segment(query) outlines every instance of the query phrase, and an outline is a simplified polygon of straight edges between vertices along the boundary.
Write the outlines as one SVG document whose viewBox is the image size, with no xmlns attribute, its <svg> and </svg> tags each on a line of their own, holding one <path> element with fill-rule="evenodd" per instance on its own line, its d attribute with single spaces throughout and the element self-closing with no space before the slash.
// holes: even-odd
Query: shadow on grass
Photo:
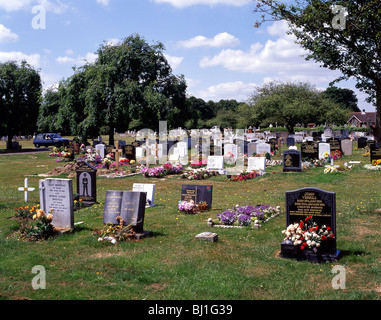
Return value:
<svg viewBox="0 0 381 320">
<path fill-rule="evenodd" d="M 361 256 L 368 256 L 372 253 L 359 250 L 340 250 L 340 258 L 346 257 Z"/>
</svg>

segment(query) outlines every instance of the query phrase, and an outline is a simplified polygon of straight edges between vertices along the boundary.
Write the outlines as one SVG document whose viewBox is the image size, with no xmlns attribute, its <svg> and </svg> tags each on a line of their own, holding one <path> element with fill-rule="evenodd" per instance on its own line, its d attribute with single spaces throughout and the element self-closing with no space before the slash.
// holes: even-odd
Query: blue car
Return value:
<svg viewBox="0 0 381 320">
<path fill-rule="evenodd" d="M 70 142 L 70 140 L 63 138 L 58 134 L 54 133 L 40 133 L 42 134 L 37 134 L 33 140 L 33 143 L 37 149 L 41 146 L 45 147 L 52 146 L 59 147 L 64 146 L 68 146 Z"/>
</svg>

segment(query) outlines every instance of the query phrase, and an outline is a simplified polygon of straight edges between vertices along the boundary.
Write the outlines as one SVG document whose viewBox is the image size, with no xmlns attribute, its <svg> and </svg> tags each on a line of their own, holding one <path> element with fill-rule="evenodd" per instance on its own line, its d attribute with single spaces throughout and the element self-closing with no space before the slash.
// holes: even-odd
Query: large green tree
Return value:
<svg viewBox="0 0 381 320">
<path fill-rule="evenodd" d="M 25 61 L 18 63 L 10 60 L 10 62 L 0 63 L 0 129 L 8 138 L 7 149 L 12 149 L 12 140 L 14 135 L 26 135 L 35 133 L 41 97 L 41 79 L 39 73 Z"/>
<path fill-rule="evenodd" d="M 169 118 L 173 108 L 183 109 L 185 105 L 185 96 L 186 84 L 183 77 L 174 75 L 163 53 L 164 47 L 161 43 L 150 45 L 139 35 L 131 35 L 116 45 L 103 44 L 98 51 L 98 57 L 94 64 L 85 66 L 82 71 L 86 72 L 87 84 L 85 95 L 85 113 L 86 117 L 83 121 L 84 128 L 98 127 L 104 125 L 109 126 L 109 143 L 114 144 L 114 129 L 121 130 L 126 130 L 131 120 L 136 119 L 140 120 L 140 128 L 158 129 L 160 120 Z"/>
<path fill-rule="evenodd" d="M 381 5 L 381 1 L 377 0 L 298 0 L 294 2 L 273 0 L 257 0 L 256 12 L 261 14 L 261 18 L 254 24 L 258 27 L 266 21 L 273 20 L 284 20 L 288 21 L 291 33 L 295 35 L 298 43 L 308 51 L 307 59 L 312 59 L 321 63 L 321 66 L 334 70 L 341 70 L 342 76 L 336 81 L 355 79 L 357 88 L 367 93 L 369 97 L 369 101 L 373 102 L 377 110 L 377 119 L 374 134 L 377 141 L 381 143 Z"/>
<path fill-rule="evenodd" d="M 276 123 L 281 126 L 285 126 L 291 134 L 297 124 L 317 123 L 340 124 L 344 122 L 348 119 L 348 110 L 343 109 L 330 100 L 323 98 L 318 90 L 308 83 L 283 83 L 274 81 L 257 88 L 256 92 L 251 96 L 248 102 L 249 108 L 243 104 L 239 109 L 240 116 L 245 118 L 245 123 L 241 118 L 240 124 L 246 126 L 252 125 L 259 126 L 265 126 Z"/>
</svg>

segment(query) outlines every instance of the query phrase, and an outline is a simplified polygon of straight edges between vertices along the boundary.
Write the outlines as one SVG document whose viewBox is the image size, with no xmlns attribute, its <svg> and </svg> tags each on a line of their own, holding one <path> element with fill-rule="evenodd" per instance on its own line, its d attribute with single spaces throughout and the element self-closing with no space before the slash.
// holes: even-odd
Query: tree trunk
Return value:
<svg viewBox="0 0 381 320">
<path fill-rule="evenodd" d="M 109 145 L 114 145 L 115 141 L 114 140 L 114 131 L 113 124 L 110 124 L 109 127 Z"/>
<path fill-rule="evenodd" d="M 7 150 L 13 150 L 13 141 L 12 143 L 13 138 L 13 134 L 12 133 L 8 133 L 7 138 L 8 136 L 7 145 Z"/>
<path fill-rule="evenodd" d="M 374 128 L 372 128 L 373 134 L 375 139 L 381 148 L 381 79 L 375 81 L 376 85 L 376 123 Z"/>
</svg>

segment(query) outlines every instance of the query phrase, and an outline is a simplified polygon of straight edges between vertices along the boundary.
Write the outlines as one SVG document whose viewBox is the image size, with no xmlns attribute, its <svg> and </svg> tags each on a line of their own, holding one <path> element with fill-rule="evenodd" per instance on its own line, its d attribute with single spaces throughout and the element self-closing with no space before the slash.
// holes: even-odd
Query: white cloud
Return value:
<svg viewBox="0 0 381 320">
<path fill-rule="evenodd" d="M 164 54 L 164 55 L 172 69 L 173 70 L 174 70 L 180 65 L 183 60 L 183 57 L 169 56 L 171 55 Z"/>
<path fill-rule="evenodd" d="M 21 10 L 27 6 L 29 6 L 32 1 L 30 0 L 0 0 L 0 9 L 2 9 L 8 12 Z"/>
<path fill-rule="evenodd" d="M 197 36 L 188 40 L 178 42 L 178 44 L 182 47 L 187 48 L 206 47 L 231 47 L 236 46 L 240 44 L 240 40 L 232 35 L 226 32 L 225 32 L 217 34 L 214 38 L 208 38 L 204 36 L 200 35 Z"/>
<path fill-rule="evenodd" d="M 196 5 L 206 5 L 213 6 L 218 5 L 239 6 L 243 6 L 253 2 L 250 0 L 153 0 L 154 2 L 159 4 L 166 3 L 170 4 L 175 7 L 178 8 L 182 8 L 191 6 Z"/>
<path fill-rule="evenodd" d="M 95 62 L 98 56 L 97 54 L 89 53 L 88 53 L 84 56 L 82 56 L 78 55 L 77 57 L 63 56 L 56 58 L 56 62 L 60 64 L 70 64 L 74 66 L 74 65 L 78 67 L 84 65 L 86 62 L 91 63 Z M 71 51 L 70 54 L 74 54 L 75 53 Z"/>
<path fill-rule="evenodd" d="M 267 30 L 274 35 L 281 35 L 276 41 L 268 40 L 265 44 L 257 43 L 252 44 L 249 50 L 245 51 L 241 50 L 226 49 L 221 51 L 213 57 L 203 57 L 200 62 L 200 67 L 204 68 L 221 66 L 229 70 L 243 73 L 264 74 L 269 78 L 284 81 L 290 80 L 293 81 L 306 81 L 314 83 L 330 82 L 339 76 L 339 72 L 320 68 L 318 64 L 313 61 L 307 61 L 301 56 L 307 53 L 299 45 L 295 44 L 295 37 L 290 35 L 285 35 L 285 29 L 283 24 L 276 23 Z"/>
<path fill-rule="evenodd" d="M 0 62 L 15 61 L 20 62 L 24 60 L 29 64 L 35 68 L 39 68 L 41 64 L 41 58 L 40 54 L 30 54 L 30 55 L 23 53 L 19 51 L 14 51 L 10 52 L 0 52 Z"/>
<path fill-rule="evenodd" d="M 97 0 L 95 1 L 99 4 L 105 5 L 103 6 L 108 6 L 110 1 L 111 0 Z"/>
<path fill-rule="evenodd" d="M 245 83 L 241 81 L 235 81 L 231 82 L 226 82 L 217 84 L 209 87 L 205 90 L 198 91 L 195 95 L 201 98 L 206 101 L 210 100 L 217 101 L 224 99 L 234 99 L 238 101 L 246 101 L 250 95 L 254 92 L 257 85 L 254 83 Z"/>
<path fill-rule="evenodd" d="M 4 26 L 5 25 L 0 24 L 0 43 L 4 43 L 17 41 L 18 37 L 18 35 L 12 32 L 10 32 L 12 31 Z"/>
</svg>

